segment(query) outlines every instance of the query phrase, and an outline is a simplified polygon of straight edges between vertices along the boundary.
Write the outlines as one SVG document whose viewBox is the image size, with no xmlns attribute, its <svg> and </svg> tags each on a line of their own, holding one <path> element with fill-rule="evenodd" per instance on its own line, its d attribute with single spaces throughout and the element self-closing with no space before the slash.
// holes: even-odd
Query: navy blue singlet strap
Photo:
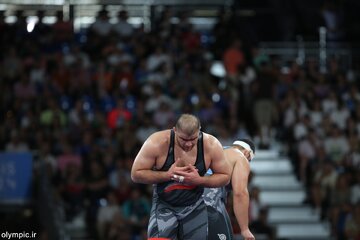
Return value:
<svg viewBox="0 0 360 240">
<path fill-rule="evenodd" d="M 170 136 L 170 142 L 168 150 L 168 152 L 165 163 L 164 164 L 160 170 L 163 171 L 167 171 L 171 166 L 174 162 L 174 150 L 175 134 L 173 130 L 174 129 L 171 129 Z"/>
<path fill-rule="evenodd" d="M 200 130 L 199 134 L 197 148 L 197 157 L 196 161 L 195 166 L 197 166 L 199 170 L 199 175 L 202 176 L 206 173 L 206 169 L 204 153 L 203 144 L 203 134 Z"/>
</svg>

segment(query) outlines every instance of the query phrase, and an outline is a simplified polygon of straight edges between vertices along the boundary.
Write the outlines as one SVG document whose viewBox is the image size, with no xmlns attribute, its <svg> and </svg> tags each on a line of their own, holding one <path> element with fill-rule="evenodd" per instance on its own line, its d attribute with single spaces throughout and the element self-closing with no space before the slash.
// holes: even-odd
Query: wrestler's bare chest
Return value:
<svg viewBox="0 0 360 240">
<path fill-rule="evenodd" d="M 190 151 L 187 152 L 183 150 L 179 147 L 175 147 L 174 152 L 174 160 L 176 164 L 176 166 L 183 167 L 181 166 L 186 166 L 190 164 L 193 165 L 195 165 L 197 157 L 197 148 L 195 145 L 194 148 Z M 168 152 L 164 152 L 160 157 L 158 157 L 156 164 L 156 168 L 159 169 L 161 169 L 165 162 L 168 156 Z"/>
<path fill-rule="evenodd" d="M 179 148 L 175 148 L 174 156 L 176 165 L 180 167 L 186 166 L 190 164 L 193 165 L 195 164 L 197 156 L 197 149 L 194 147 L 191 151 L 187 152 L 186 152 Z"/>
</svg>

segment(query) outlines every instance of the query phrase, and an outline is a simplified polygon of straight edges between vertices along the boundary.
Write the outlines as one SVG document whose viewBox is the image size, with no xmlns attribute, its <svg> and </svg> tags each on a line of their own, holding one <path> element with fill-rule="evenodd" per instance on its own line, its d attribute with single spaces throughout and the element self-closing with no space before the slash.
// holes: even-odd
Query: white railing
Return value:
<svg viewBox="0 0 360 240">
<path fill-rule="evenodd" d="M 353 66 L 353 59 L 355 54 L 360 55 L 360 48 L 354 50 L 349 43 L 330 43 L 321 41 L 317 42 L 307 42 L 300 40 L 296 41 L 288 42 L 262 42 L 258 45 L 262 53 L 270 56 L 273 55 L 278 56 L 283 62 L 292 61 L 296 61 L 300 65 L 304 64 L 309 59 L 317 60 L 319 64 L 319 70 L 324 73 L 327 69 L 326 68 L 328 60 L 333 57 L 337 58 L 339 63 L 343 68 L 348 69 Z"/>
</svg>

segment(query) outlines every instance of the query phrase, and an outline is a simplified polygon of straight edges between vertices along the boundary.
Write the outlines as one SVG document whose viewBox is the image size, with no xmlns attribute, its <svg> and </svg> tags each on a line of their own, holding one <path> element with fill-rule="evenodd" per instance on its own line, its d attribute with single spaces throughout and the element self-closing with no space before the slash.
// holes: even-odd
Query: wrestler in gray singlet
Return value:
<svg viewBox="0 0 360 240">
<path fill-rule="evenodd" d="M 218 188 L 205 188 L 203 198 L 207 206 L 208 214 L 208 224 L 209 228 L 208 235 L 208 240 L 233 240 L 233 231 L 230 218 L 228 214 L 225 206 L 228 194 L 231 190 L 231 183 L 226 186 Z M 206 174 L 211 176 L 212 172 L 210 168 Z M 229 147 L 224 147 L 225 149 Z"/>
<path fill-rule="evenodd" d="M 203 187 L 185 184 L 174 181 L 168 181 L 160 184 L 154 184 L 152 206 L 148 229 L 148 238 L 168 238 L 172 240 L 182 239 L 183 240 L 207 240 L 208 224 L 208 213 L 202 196 L 204 189 Z M 204 159 L 203 142 L 203 137 L 202 132 L 200 132 L 197 144 L 197 158 L 194 166 L 197 168 L 200 176 L 204 176 L 206 172 L 206 168 Z M 174 154 L 174 141 L 175 135 L 173 130 L 171 130 L 170 144 L 166 161 L 160 171 L 167 171 L 175 161 Z"/>
</svg>

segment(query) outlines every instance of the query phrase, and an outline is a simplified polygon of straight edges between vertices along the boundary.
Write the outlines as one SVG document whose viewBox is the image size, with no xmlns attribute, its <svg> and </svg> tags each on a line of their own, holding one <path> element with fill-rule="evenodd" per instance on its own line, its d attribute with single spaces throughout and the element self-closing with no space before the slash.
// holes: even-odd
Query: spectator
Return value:
<svg viewBox="0 0 360 240">
<path fill-rule="evenodd" d="M 115 216 L 119 218 L 121 218 L 122 214 L 121 210 L 118 204 L 115 193 L 113 191 L 109 191 L 106 198 L 106 203 L 103 205 L 99 207 L 97 218 L 97 226 L 99 237 L 100 240 L 107 239 L 109 239 L 105 236 L 107 236 L 106 232 L 110 229 L 111 222 L 114 220 Z"/>
<path fill-rule="evenodd" d="M 25 74 L 22 74 L 21 76 L 21 80 L 14 85 L 14 90 L 15 96 L 19 99 L 30 100 L 34 98 L 36 94 L 36 90 L 34 85 Z"/>
<path fill-rule="evenodd" d="M 326 215 L 326 211 L 328 210 L 329 202 L 329 194 L 334 191 L 336 182 L 338 175 L 333 164 L 329 161 L 325 161 L 324 163 L 319 166 L 321 168 L 316 171 L 314 178 L 314 182 L 311 189 L 312 199 L 315 209 L 315 211 L 322 215 L 323 219 Z"/>
<path fill-rule="evenodd" d="M 98 13 L 96 21 L 91 25 L 89 30 L 97 36 L 101 37 L 101 38 L 109 36 L 110 32 L 111 32 L 112 26 L 110 22 L 109 23 L 108 11 L 105 9 L 103 9 L 98 12 Z"/>
<path fill-rule="evenodd" d="M 57 11 L 55 15 L 56 15 L 56 21 L 52 26 L 52 31 L 54 38 L 54 42 L 59 45 L 65 43 L 69 44 L 73 40 L 74 34 L 73 24 L 71 21 L 64 19 L 64 15 L 62 11 Z"/>
<path fill-rule="evenodd" d="M 349 178 L 348 174 L 342 173 L 344 174 L 340 174 L 337 178 L 335 187 L 330 194 L 330 203 L 331 207 L 336 207 L 343 206 L 350 203 L 351 201 L 351 191 L 349 182 Z"/>
<path fill-rule="evenodd" d="M 8 152 L 27 152 L 29 151 L 29 147 L 27 143 L 22 139 L 23 136 L 18 132 L 15 130 L 14 129 L 11 133 L 11 138 L 10 142 L 7 143 L 6 146 L 5 150 Z"/>
<path fill-rule="evenodd" d="M 4 71 L 3 74 L 5 80 L 13 83 L 15 81 L 19 78 L 23 69 L 22 62 L 21 64 L 21 59 L 18 55 L 18 51 L 15 47 L 10 45 L 10 48 L 5 50 L 7 51 L 6 55 L 7 57 L 3 60 L 4 62 L 2 63 Z"/>
<path fill-rule="evenodd" d="M 339 129 L 343 131 L 344 130 L 345 130 L 347 120 L 350 116 L 350 111 L 342 101 L 339 101 L 339 102 L 336 109 L 330 113 L 330 118 L 333 123 L 336 124 Z"/>
<path fill-rule="evenodd" d="M 157 129 L 155 126 L 154 127 L 150 118 L 150 116 L 146 115 L 141 120 L 141 126 L 137 129 L 136 134 L 137 139 L 139 142 L 143 142 L 153 133 L 157 131 Z"/>
<path fill-rule="evenodd" d="M 321 142 L 318 138 L 314 130 L 310 129 L 309 128 L 310 132 L 307 135 L 300 140 L 298 146 L 298 176 L 301 181 L 305 184 L 309 184 L 309 167 L 311 164 L 311 162 L 314 162 L 316 157 L 318 146 L 319 148 Z"/>
<path fill-rule="evenodd" d="M 277 80 L 277 76 L 273 75 L 270 70 L 270 66 L 267 64 L 263 64 L 261 68 L 254 86 L 255 105 L 254 106 L 254 115 L 257 129 L 261 140 L 261 144 L 260 148 L 268 148 L 270 143 L 270 134 L 271 128 L 277 119 L 277 109 L 275 104 L 273 100 L 275 92 L 275 84 Z"/>
<path fill-rule="evenodd" d="M 97 236 L 96 225 L 97 213 L 100 206 L 100 199 L 106 198 L 109 188 L 108 181 L 105 170 L 103 166 L 99 161 L 95 160 L 91 160 L 90 165 L 90 171 L 88 176 L 86 176 L 85 190 L 85 194 L 87 201 L 86 217 L 87 227 L 89 232 L 93 236 Z"/>
<path fill-rule="evenodd" d="M 43 10 L 38 10 L 37 13 L 38 21 L 35 23 L 34 28 L 32 32 L 34 38 L 38 40 L 41 46 L 44 47 L 51 42 L 51 28 L 48 24 L 44 23 L 45 11 Z"/>
<path fill-rule="evenodd" d="M 57 164 L 60 171 L 65 172 L 68 166 L 68 165 L 72 164 L 78 168 L 81 168 L 82 166 L 82 161 L 81 156 L 75 153 L 72 146 L 68 143 L 65 143 L 63 146 L 62 152 L 57 158 Z"/>
<path fill-rule="evenodd" d="M 110 223 L 106 233 L 106 239 L 113 240 L 127 240 L 132 239 L 133 235 L 132 237 L 131 227 L 130 229 L 126 220 L 125 221 L 122 215 L 116 214 Z"/>
<path fill-rule="evenodd" d="M 108 113 L 107 118 L 108 127 L 111 129 L 122 128 L 126 122 L 131 120 L 132 116 L 131 112 L 126 109 L 125 103 L 124 99 L 119 98 L 117 101 L 116 106 L 117 107 L 113 109 Z"/>
<path fill-rule="evenodd" d="M 237 38 L 232 41 L 230 45 L 225 51 L 223 57 L 224 64 L 227 74 L 228 78 L 234 78 L 238 75 L 238 70 L 244 63 L 245 58 L 242 49 L 242 42 L 241 40 Z"/>
<path fill-rule="evenodd" d="M 324 144 L 325 150 L 327 154 L 334 163 L 338 164 L 342 161 L 343 161 L 344 156 L 348 153 L 349 149 L 349 145 L 348 141 L 346 137 L 343 133 L 341 129 L 336 125 L 333 125 L 332 128 L 330 135 L 325 139 Z"/>
<path fill-rule="evenodd" d="M 138 188 L 133 188 L 130 192 L 130 198 L 123 203 L 123 207 L 122 208 L 124 216 L 124 217 L 129 223 L 132 230 L 133 235 L 137 235 L 140 231 L 140 229 L 145 229 L 148 223 L 151 205 L 149 200 L 145 198 Z"/>
<path fill-rule="evenodd" d="M 54 99 L 50 98 L 46 104 L 47 104 L 47 108 L 41 112 L 40 119 L 40 123 L 45 126 L 48 127 L 54 126 L 52 125 L 58 122 L 60 126 L 58 127 L 63 127 L 65 126 L 67 122 L 67 118 L 66 114 L 62 111 Z"/>
<path fill-rule="evenodd" d="M 159 108 L 153 113 L 153 122 L 154 122 L 156 127 L 160 129 L 169 128 L 170 128 L 174 125 L 176 118 L 176 116 L 169 103 L 168 103 L 164 101 L 160 102 Z"/>
<path fill-rule="evenodd" d="M 134 30 L 133 26 L 129 23 L 128 22 L 128 12 L 125 10 L 120 10 L 118 13 L 118 21 L 117 23 L 113 25 L 113 32 L 114 30 L 116 34 L 118 34 L 121 39 L 129 39 L 132 35 L 134 31 Z"/>
<path fill-rule="evenodd" d="M 352 208 L 351 215 L 346 219 L 345 226 L 345 237 L 348 239 L 359 239 L 360 237 L 360 204 L 358 203 Z"/>
<path fill-rule="evenodd" d="M 326 27 L 328 31 L 327 37 L 330 42 L 340 41 L 344 37 L 344 33 L 342 30 L 343 23 L 344 21 L 344 17 L 340 9 L 337 5 L 336 2 L 330 1 L 324 1 L 321 12 L 321 14 L 324 20 Z"/>
<path fill-rule="evenodd" d="M 359 202 L 360 202 L 360 173 L 358 168 L 354 173 L 354 182 L 352 186 L 351 187 L 351 202 L 354 206 L 355 205 Z"/>
<path fill-rule="evenodd" d="M 75 163 L 68 163 L 65 168 L 62 174 L 63 179 L 62 184 L 62 196 L 66 203 L 65 208 L 65 212 L 67 221 L 73 221 L 71 220 L 84 210 L 84 203 L 85 197 L 84 193 L 85 187 L 85 180 L 81 173 L 81 168 Z"/>
</svg>

